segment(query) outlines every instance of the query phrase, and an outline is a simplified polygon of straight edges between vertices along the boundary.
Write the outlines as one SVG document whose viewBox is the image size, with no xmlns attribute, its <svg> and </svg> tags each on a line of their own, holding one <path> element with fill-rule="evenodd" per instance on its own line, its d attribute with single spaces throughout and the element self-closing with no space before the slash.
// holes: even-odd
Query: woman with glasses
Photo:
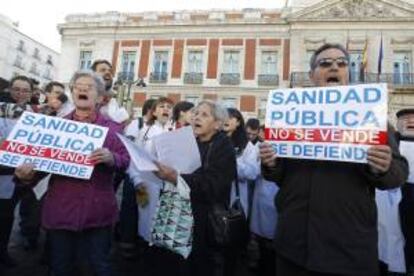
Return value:
<svg viewBox="0 0 414 276">
<path fill-rule="evenodd" d="M 113 184 L 113 177 L 116 170 L 125 170 L 129 163 L 129 155 L 116 134 L 121 131 L 121 126 L 100 114 L 96 108 L 100 97 L 105 93 L 105 86 L 101 77 L 89 71 L 75 72 L 70 82 L 70 89 L 75 108 L 66 118 L 73 121 L 99 125 L 109 129 L 102 148 L 97 149 L 92 152 L 89 158 L 95 165 L 91 178 L 87 180 L 59 175 L 52 175 L 49 182 L 49 186 L 44 201 L 42 213 L 42 225 L 48 232 L 48 239 L 50 247 L 51 268 L 54 276 L 72 275 L 76 258 L 76 253 L 81 249 L 85 258 L 90 262 L 95 274 L 101 276 L 112 275 L 112 271 L 109 256 L 111 247 L 112 227 L 117 219 L 118 213 Z M 29 164 L 20 168 L 16 169 L 16 174 L 27 182 L 35 183 L 38 177 L 31 179 L 30 175 L 33 171 L 33 166 Z"/>
</svg>

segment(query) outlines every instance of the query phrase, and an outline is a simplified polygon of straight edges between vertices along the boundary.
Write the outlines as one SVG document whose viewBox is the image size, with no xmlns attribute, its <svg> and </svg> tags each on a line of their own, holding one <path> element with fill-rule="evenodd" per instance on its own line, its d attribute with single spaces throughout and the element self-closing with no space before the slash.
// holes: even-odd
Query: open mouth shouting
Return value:
<svg viewBox="0 0 414 276">
<path fill-rule="evenodd" d="M 337 76 L 331 76 L 326 79 L 326 83 L 330 86 L 337 86 L 342 84 L 340 80 Z"/>
</svg>

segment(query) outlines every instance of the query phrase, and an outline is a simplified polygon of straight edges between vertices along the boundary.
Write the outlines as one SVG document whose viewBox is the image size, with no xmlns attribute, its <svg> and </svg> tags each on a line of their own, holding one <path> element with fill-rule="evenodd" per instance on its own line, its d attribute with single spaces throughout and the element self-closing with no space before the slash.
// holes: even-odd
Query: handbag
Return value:
<svg viewBox="0 0 414 276">
<path fill-rule="evenodd" d="M 239 198 L 231 206 L 226 208 L 225 206 L 218 205 L 214 205 L 208 216 L 210 231 L 210 239 L 214 245 L 221 247 L 234 247 L 238 246 L 242 247 L 247 243 L 249 235 L 249 230 L 247 220 L 242 208 Z"/>
<path fill-rule="evenodd" d="M 249 229 L 247 219 L 242 207 L 240 200 L 240 195 L 237 171 L 236 169 L 235 176 L 236 199 L 230 207 L 229 207 L 224 204 L 214 204 L 208 214 L 208 231 L 210 240 L 213 245 L 220 247 L 242 247 L 247 243 L 249 236 Z M 209 152 L 211 147 L 210 146 L 208 150 Z"/>
<path fill-rule="evenodd" d="M 186 259 L 191 252 L 192 248 L 193 227 L 194 221 L 191 205 L 190 194 L 190 189 L 183 179 L 179 176 L 176 186 L 170 183 L 166 182 L 160 196 L 152 231 L 152 244 L 165 248 L 181 256 Z"/>
</svg>

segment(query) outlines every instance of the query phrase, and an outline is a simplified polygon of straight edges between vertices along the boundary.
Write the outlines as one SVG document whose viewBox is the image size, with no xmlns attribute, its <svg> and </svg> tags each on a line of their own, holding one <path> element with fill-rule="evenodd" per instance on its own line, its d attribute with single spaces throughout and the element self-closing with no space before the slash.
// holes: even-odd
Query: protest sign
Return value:
<svg viewBox="0 0 414 276">
<path fill-rule="evenodd" d="M 272 144 L 274 149 L 279 157 L 326 160 L 362 163 L 367 163 L 367 151 L 370 146 L 387 144 L 387 89 L 386 84 L 363 84 L 363 85 L 329 87 L 317 87 L 271 90 L 269 94 L 266 111 L 265 132 L 265 139 Z"/>
<path fill-rule="evenodd" d="M 78 122 L 70 120 L 38 114 L 26 111 L 22 115 L 0 148 L 0 164 L 5 166 L 16 167 L 24 163 L 30 163 L 34 164 L 36 170 L 78 178 L 89 179 L 93 171 L 94 166 L 91 162 L 88 157 L 94 150 L 102 147 L 108 130 L 107 128 L 96 125 Z"/>
</svg>

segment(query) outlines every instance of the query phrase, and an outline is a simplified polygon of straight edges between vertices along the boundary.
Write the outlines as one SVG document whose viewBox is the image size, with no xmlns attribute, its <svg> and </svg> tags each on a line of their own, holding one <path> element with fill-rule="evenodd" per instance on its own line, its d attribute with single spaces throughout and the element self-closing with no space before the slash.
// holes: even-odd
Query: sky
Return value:
<svg viewBox="0 0 414 276">
<path fill-rule="evenodd" d="M 76 13 L 90 13 L 111 11 L 130 12 L 155 11 L 190 10 L 221 9 L 265 8 L 282 8 L 286 0 L 168 0 L 140 0 L 136 1 L 128 0 L 102 0 L 98 1 L 76 0 L 38 0 L 34 1 L 20 0 L 11 0 L 1 6 L 0 13 L 8 17 L 14 22 L 20 23 L 18 29 L 23 33 L 53 49 L 60 52 L 60 36 L 57 30 L 57 23 L 63 23 L 66 15 Z"/>
</svg>

